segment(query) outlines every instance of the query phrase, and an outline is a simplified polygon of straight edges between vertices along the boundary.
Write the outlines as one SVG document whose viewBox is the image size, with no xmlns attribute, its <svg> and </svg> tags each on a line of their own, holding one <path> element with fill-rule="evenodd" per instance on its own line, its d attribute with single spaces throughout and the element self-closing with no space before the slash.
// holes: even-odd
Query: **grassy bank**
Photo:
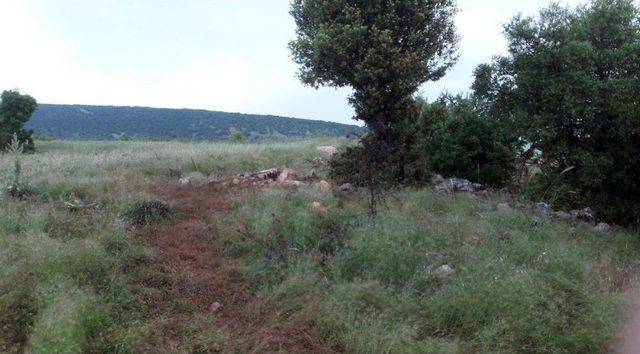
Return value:
<svg viewBox="0 0 640 354">
<path fill-rule="evenodd" d="M 210 244 L 238 263 L 252 293 L 268 299 L 270 315 L 279 323 L 305 322 L 324 345 L 340 352 L 458 353 L 475 352 L 607 352 L 615 341 L 626 293 L 640 258 L 638 234 L 615 228 L 607 234 L 596 233 L 589 225 L 546 220 L 518 210 L 496 211 L 499 196 L 441 195 L 430 191 L 409 189 L 394 192 L 376 219 L 367 217 L 365 199 L 357 193 L 321 193 L 311 187 L 296 190 L 245 191 L 244 202 L 234 207 L 224 218 L 205 219 L 217 232 Z M 307 160 L 321 155 L 314 147 L 341 142 L 317 140 L 287 143 L 241 144 L 150 142 L 41 142 L 37 154 L 22 156 L 23 178 L 32 186 L 33 196 L 19 200 L 3 195 L 0 200 L 0 352 L 143 352 L 225 351 L 234 340 L 234 333 L 195 324 L 185 327 L 189 339 L 173 349 L 162 342 L 162 321 L 154 305 L 161 297 L 182 295 L 168 290 L 181 275 L 159 270 L 147 240 L 137 237 L 137 230 L 120 216 L 136 202 L 155 199 L 148 187 L 151 180 L 176 181 L 178 175 L 189 172 L 202 177 L 227 175 L 276 166 L 288 166 L 304 172 L 312 167 Z M 8 155 L 0 155 L 0 181 L 4 184 L 10 180 L 14 161 Z M 310 208 L 312 201 L 326 205 L 326 211 Z M 455 272 L 445 275 L 437 270 L 446 264 Z M 91 207 L 70 209 L 66 203 L 80 203 Z"/>
</svg>

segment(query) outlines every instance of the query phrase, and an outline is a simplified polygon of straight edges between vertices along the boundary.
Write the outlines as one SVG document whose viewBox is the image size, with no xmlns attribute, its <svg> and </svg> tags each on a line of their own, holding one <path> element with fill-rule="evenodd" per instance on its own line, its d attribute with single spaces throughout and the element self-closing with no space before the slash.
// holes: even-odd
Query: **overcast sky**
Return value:
<svg viewBox="0 0 640 354">
<path fill-rule="evenodd" d="M 290 59 L 287 44 L 294 36 L 294 24 L 288 13 L 289 0 L 0 0 L 0 32 L 2 36 L 0 59 L 0 89 L 17 89 L 34 96 L 42 103 L 126 105 L 180 108 L 196 108 L 248 113 L 271 114 L 350 123 L 353 114 L 346 100 L 350 90 L 320 89 L 316 90 L 302 86 L 295 76 L 296 66 Z M 471 73 L 477 64 L 489 61 L 493 55 L 504 53 L 506 44 L 502 35 L 502 25 L 518 12 L 531 16 L 549 0 L 457 0 L 460 11 L 456 21 L 462 40 L 460 44 L 461 57 L 459 63 L 439 82 L 426 84 L 420 91 L 432 99 L 444 90 L 453 93 L 466 91 L 472 82 Z M 560 0 L 562 4 L 579 5 L 584 0 Z"/>
</svg>

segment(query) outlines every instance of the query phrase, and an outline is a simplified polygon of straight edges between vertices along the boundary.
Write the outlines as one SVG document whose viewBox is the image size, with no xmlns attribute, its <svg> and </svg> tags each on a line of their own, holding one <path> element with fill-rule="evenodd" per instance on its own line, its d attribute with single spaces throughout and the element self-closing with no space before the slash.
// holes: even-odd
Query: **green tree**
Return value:
<svg viewBox="0 0 640 354">
<path fill-rule="evenodd" d="M 37 103 L 35 99 L 28 95 L 23 95 L 16 91 L 4 91 L 0 96 L 0 149 L 6 148 L 11 142 L 12 138 L 15 134 L 24 151 L 34 151 L 34 145 L 32 137 L 33 131 L 24 129 L 24 125 L 31 117 L 37 107 Z"/>
<path fill-rule="evenodd" d="M 401 127 L 405 125 L 406 120 L 416 118 L 412 96 L 423 82 L 440 79 L 455 62 L 458 39 L 453 21 L 453 17 L 457 10 L 452 0 L 293 0 L 291 13 L 297 25 L 297 38 L 289 44 L 295 62 L 300 65 L 299 77 L 303 83 L 312 86 L 350 87 L 354 90 L 349 102 L 354 106 L 356 114 L 355 119 L 364 121 L 371 133 L 363 139 L 369 183 L 373 192 L 376 188 L 376 172 L 390 162 L 402 166 L 403 135 Z M 375 197 L 372 193 L 372 206 Z"/>
<path fill-rule="evenodd" d="M 542 10 L 537 18 L 515 17 L 505 28 L 509 47 L 508 55 L 498 58 L 491 64 L 480 66 L 476 71 L 475 94 L 489 103 L 491 113 L 506 126 L 511 127 L 525 149 L 524 158 L 538 157 L 544 174 L 541 183 L 542 196 L 548 198 L 555 195 L 557 204 L 568 206 L 593 205 L 602 217 L 627 223 L 640 221 L 640 161 L 637 157 L 640 149 L 640 12 L 631 0 L 594 0 L 587 6 L 571 9 L 554 5 Z"/>
</svg>

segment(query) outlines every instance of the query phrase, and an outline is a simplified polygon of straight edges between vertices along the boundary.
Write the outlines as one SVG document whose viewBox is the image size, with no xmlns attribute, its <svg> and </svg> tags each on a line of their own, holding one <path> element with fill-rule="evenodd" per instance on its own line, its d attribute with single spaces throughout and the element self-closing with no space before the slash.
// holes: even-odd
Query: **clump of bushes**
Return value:
<svg viewBox="0 0 640 354">
<path fill-rule="evenodd" d="M 468 97 L 444 95 L 432 104 L 419 97 L 412 102 L 414 107 L 408 117 L 396 125 L 395 134 L 400 144 L 385 157 L 387 162 L 378 173 L 384 183 L 391 186 L 398 185 L 421 185 L 429 183 L 433 174 L 441 174 L 447 177 L 459 177 L 492 186 L 500 187 L 510 182 L 515 166 L 517 146 L 516 140 L 505 127 L 485 113 L 482 102 L 472 96 Z M 334 180 L 359 184 L 366 184 L 367 171 L 366 166 L 367 157 L 362 145 L 347 148 L 330 162 L 330 175 Z"/>
<path fill-rule="evenodd" d="M 172 211 L 172 207 L 167 203 L 163 201 L 138 201 L 128 206 L 120 215 L 121 219 L 125 221 L 127 224 L 135 226 L 141 226 L 150 225 L 151 223 L 163 220 L 169 217 Z"/>
<path fill-rule="evenodd" d="M 552 197 L 557 208 L 580 208 L 589 205 L 604 219 L 626 224 L 640 224 L 640 160 L 636 157 L 640 148 L 640 97 L 639 68 L 637 62 L 627 58 L 637 58 L 637 44 L 640 40 L 639 7 L 631 0 L 612 1 L 594 0 L 588 6 L 573 9 L 552 5 L 542 10 L 537 18 L 517 16 L 504 28 L 510 50 L 508 54 L 478 67 L 473 88 L 476 95 L 486 103 L 490 115 L 510 126 L 525 148 L 522 153 L 524 161 L 536 157 L 542 173 L 533 186 L 531 195 L 537 199 Z"/>
</svg>

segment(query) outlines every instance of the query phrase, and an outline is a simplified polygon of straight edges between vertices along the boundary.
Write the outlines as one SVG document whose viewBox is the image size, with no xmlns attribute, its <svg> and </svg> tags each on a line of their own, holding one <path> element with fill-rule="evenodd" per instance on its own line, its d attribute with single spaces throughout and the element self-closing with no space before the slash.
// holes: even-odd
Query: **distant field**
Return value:
<svg viewBox="0 0 640 354">
<path fill-rule="evenodd" d="M 601 235 L 585 224 L 546 220 L 519 208 L 499 212 L 495 207 L 502 196 L 444 195 L 425 189 L 394 190 L 375 220 L 367 216 L 366 195 L 361 191 L 321 193 L 314 183 L 295 189 L 209 184 L 209 179 L 272 167 L 292 167 L 302 176 L 313 169 L 319 178 L 326 178 L 326 167 L 314 165 L 311 159 L 325 156 L 315 148 L 319 145 L 343 146 L 347 140 L 329 138 L 277 143 L 246 144 L 158 142 L 93 142 L 61 141 L 37 142 L 37 153 L 21 157 L 24 181 L 29 183 L 34 194 L 23 200 L 0 196 L 0 352 L 60 353 L 89 352 L 281 352 L 410 353 L 528 352 L 544 353 L 596 353 L 610 351 L 616 342 L 628 291 L 635 283 L 635 273 L 640 262 L 640 239 L 636 233 L 618 228 Z M 11 180 L 14 159 L 0 154 L 0 182 L 3 186 Z M 167 213 L 158 213 L 153 203 L 162 201 L 170 207 Z M 191 176 L 191 186 L 178 187 L 179 176 Z M 444 275 L 437 270 L 446 264 L 455 272 Z M 312 209 L 311 203 L 318 202 L 326 209 Z M 150 220 L 149 225 L 133 225 L 139 220 Z"/>
<path fill-rule="evenodd" d="M 344 137 L 351 134 L 361 134 L 364 128 L 358 126 L 315 120 L 310 120 L 264 115 L 257 115 L 188 109 L 168 109 L 140 107 L 69 105 L 40 104 L 32 118 L 27 124 L 27 128 L 34 129 L 37 135 L 55 139 L 98 140 L 125 140 L 129 139 L 144 140 L 222 140 L 227 139 L 232 131 L 239 131 L 252 140 L 298 138 L 307 138 L 317 136 Z"/>
</svg>

